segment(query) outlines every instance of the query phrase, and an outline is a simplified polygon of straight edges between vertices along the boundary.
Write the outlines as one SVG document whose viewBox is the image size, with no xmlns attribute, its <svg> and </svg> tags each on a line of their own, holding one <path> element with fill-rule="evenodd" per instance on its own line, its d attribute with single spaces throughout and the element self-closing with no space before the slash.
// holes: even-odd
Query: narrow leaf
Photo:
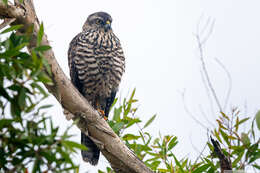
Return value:
<svg viewBox="0 0 260 173">
<path fill-rule="evenodd" d="M 44 23 L 41 23 L 37 36 L 37 46 L 40 46 L 42 39 L 44 31 L 43 24 Z"/>
<path fill-rule="evenodd" d="M 136 140 L 140 138 L 140 136 L 138 136 L 131 134 L 127 134 L 123 136 L 123 140 Z"/>
<path fill-rule="evenodd" d="M 84 145 L 77 143 L 73 141 L 63 141 L 61 142 L 72 148 L 77 148 L 83 150 L 87 150 L 87 147 Z"/>
<path fill-rule="evenodd" d="M 14 25 L 10 27 L 1 32 L 1 34 L 7 33 L 12 31 L 20 29 L 20 28 L 24 26 L 22 25 Z"/>
<path fill-rule="evenodd" d="M 255 117 L 257 126 L 260 131 L 260 111 L 258 111 Z"/>
<path fill-rule="evenodd" d="M 206 170 L 211 166 L 208 164 L 204 164 L 206 165 L 203 165 L 194 170 L 193 173 L 199 173 L 206 172 Z"/>
<path fill-rule="evenodd" d="M 168 145 L 168 150 L 170 150 L 178 143 L 176 135 L 175 137 L 173 137 Z"/>
<path fill-rule="evenodd" d="M 248 136 L 248 134 L 244 133 L 242 133 L 241 136 L 242 143 L 247 146 L 250 145 L 250 140 Z"/>
<path fill-rule="evenodd" d="M 51 49 L 51 46 L 47 45 L 43 45 L 36 47 L 34 50 L 39 52 L 43 52 L 48 50 Z"/>
<path fill-rule="evenodd" d="M 142 129 L 146 128 L 148 126 L 153 122 L 156 117 L 156 114 L 152 116 L 146 123 Z"/>
<path fill-rule="evenodd" d="M 5 5 L 7 5 L 8 0 L 2 0 Z"/>
</svg>

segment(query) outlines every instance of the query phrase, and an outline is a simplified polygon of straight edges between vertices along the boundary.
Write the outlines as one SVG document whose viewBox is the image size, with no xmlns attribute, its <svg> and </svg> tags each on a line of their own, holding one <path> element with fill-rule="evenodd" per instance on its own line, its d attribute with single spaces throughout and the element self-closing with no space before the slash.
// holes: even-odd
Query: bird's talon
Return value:
<svg viewBox="0 0 260 173">
<path fill-rule="evenodd" d="M 104 116 L 103 117 L 103 118 L 106 122 L 108 119 L 108 117 Z"/>
<path fill-rule="evenodd" d="M 99 109 L 98 108 L 98 112 L 103 116 L 105 115 L 105 112 L 103 110 Z"/>
<path fill-rule="evenodd" d="M 105 116 L 105 112 L 103 110 L 99 109 L 98 110 L 98 111 L 101 115 L 103 119 L 107 121 L 109 119 Z"/>
</svg>

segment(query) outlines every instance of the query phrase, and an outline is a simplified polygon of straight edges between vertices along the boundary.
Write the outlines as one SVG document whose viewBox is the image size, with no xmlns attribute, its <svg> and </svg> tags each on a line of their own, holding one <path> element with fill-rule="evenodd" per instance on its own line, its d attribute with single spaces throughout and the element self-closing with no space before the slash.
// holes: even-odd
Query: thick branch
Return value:
<svg viewBox="0 0 260 173">
<path fill-rule="evenodd" d="M 103 118 L 100 117 L 97 111 L 92 108 L 92 107 L 85 99 L 77 90 L 72 84 L 61 69 L 56 60 L 54 54 L 52 50 L 49 50 L 44 53 L 44 56 L 48 62 L 51 68 L 54 85 L 50 86 L 46 85 L 46 87 L 52 95 L 53 94 L 63 107 L 78 117 L 75 117 L 80 119 L 77 125 L 83 133 L 90 135 L 91 137 L 100 148 L 102 153 L 110 163 L 112 167 L 116 172 L 130 173 L 138 173 L 153 172 L 148 168 L 147 168 L 143 162 L 139 160 L 136 156 L 120 139 L 113 131 L 106 122 Z M 0 18 L 4 19 L 7 18 L 16 18 L 15 24 L 23 24 L 25 30 L 33 24 L 34 26 L 33 37 L 28 48 L 29 50 L 36 46 L 36 38 L 40 25 L 35 12 L 32 0 L 26 0 L 21 4 L 16 1 L 15 0 L 16 4 L 14 5 L 9 2 L 7 6 L 0 0 Z M 46 35 L 44 35 L 42 41 L 42 45 L 50 45 Z"/>
</svg>

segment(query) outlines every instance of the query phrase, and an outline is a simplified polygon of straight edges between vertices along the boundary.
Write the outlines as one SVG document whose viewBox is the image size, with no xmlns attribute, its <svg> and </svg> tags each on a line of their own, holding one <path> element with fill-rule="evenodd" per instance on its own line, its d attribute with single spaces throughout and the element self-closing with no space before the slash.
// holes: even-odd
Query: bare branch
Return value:
<svg viewBox="0 0 260 173">
<path fill-rule="evenodd" d="M 207 116 L 204 111 L 202 105 L 199 105 L 200 111 L 203 116 L 208 123 L 208 125 L 209 123 L 211 127 L 215 127 L 215 126 L 207 117 Z"/>
<path fill-rule="evenodd" d="M 204 157 L 203 153 L 205 150 L 207 146 L 207 145 L 206 143 L 201 151 L 194 145 L 192 141 L 191 136 L 189 137 L 190 141 L 190 142 L 194 150 L 199 154 L 195 160 L 194 163 L 195 165 L 199 159 L 203 160 L 203 156 L 205 159 L 205 155 Z"/>
<path fill-rule="evenodd" d="M 223 110 L 221 105 L 214 88 L 209 76 L 209 74 L 205 63 L 204 56 L 203 48 L 203 44 L 205 44 L 209 37 L 212 32 L 214 24 L 214 20 L 213 23 L 211 25 L 209 32 L 203 40 L 201 40 L 201 38 L 199 34 L 199 31 L 197 31 L 197 33 L 195 35 L 197 41 L 200 57 L 201 64 L 203 73 L 204 73 L 207 83 L 211 92 L 218 107 L 220 112 L 224 111 Z M 207 25 L 209 25 L 208 23 Z"/>
<path fill-rule="evenodd" d="M 0 30 L 4 28 L 12 23 L 17 19 L 13 18 L 5 18 L 4 20 L 0 25 Z"/>
<path fill-rule="evenodd" d="M 76 115 L 75 118 L 79 118 L 77 125 L 81 130 L 83 132 L 90 135 L 92 139 L 95 139 L 101 147 L 101 151 L 106 158 L 110 163 L 112 167 L 116 172 L 129 173 L 141 173 L 152 172 L 143 162 L 138 159 L 135 155 L 120 139 L 113 131 L 106 122 L 103 118 L 100 117 L 97 111 L 93 109 L 91 105 L 85 99 L 72 84 L 70 80 L 66 77 L 64 73 L 61 69 L 55 58 L 53 50 L 49 50 L 44 52 L 44 56 L 51 68 L 52 74 L 52 79 L 55 85 L 45 85 L 49 92 L 54 95 L 56 99 L 60 102 L 63 107 L 73 114 Z M 19 3 L 19 1 L 14 5 L 9 2 L 8 1 L 8 5 L 5 5 L 2 0 L 0 2 L 0 18 L 13 18 L 17 19 L 12 24 L 23 24 L 24 28 L 20 32 L 25 31 L 29 26 L 33 25 L 34 29 L 32 34 L 33 36 L 28 47 L 29 51 L 36 46 L 37 34 L 38 33 L 40 24 L 36 15 L 33 4 L 33 0 L 23 0 L 23 3 Z M 42 45 L 50 45 L 46 35 L 44 35 L 42 41 Z"/>
<path fill-rule="evenodd" d="M 227 106 L 230 96 L 232 88 L 232 78 L 229 72 L 225 66 L 219 59 L 215 58 L 215 60 L 225 72 L 228 78 L 228 89 L 227 94 L 225 100 L 224 107 L 223 109 L 225 110 Z"/>
<path fill-rule="evenodd" d="M 208 130 L 208 127 L 207 127 L 197 119 L 194 117 L 197 117 L 192 114 L 187 106 L 186 102 L 185 101 L 185 92 L 180 93 L 182 94 L 183 103 L 184 107 L 184 109 L 189 116 L 197 123 L 203 128 L 206 130 Z"/>
<path fill-rule="evenodd" d="M 207 97 L 208 97 L 210 108 L 211 114 L 215 120 L 214 112 L 213 101 L 211 97 L 210 90 L 208 86 L 206 81 L 205 76 L 202 70 L 200 70 L 202 81 L 203 84 L 206 92 Z"/>
</svg>

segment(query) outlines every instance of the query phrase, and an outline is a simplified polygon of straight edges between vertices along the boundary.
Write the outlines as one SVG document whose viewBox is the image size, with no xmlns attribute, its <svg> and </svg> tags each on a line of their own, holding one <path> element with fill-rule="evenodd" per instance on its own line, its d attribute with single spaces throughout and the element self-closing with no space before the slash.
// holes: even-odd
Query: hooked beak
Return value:
<svg viewBox="0 0 260 173">
<path fill-rule="evenodd" d="M 111 29 L 111 25 L 110 21 L 106 21 L 106 23 L 104 27 L 106 32 L 110 30 Z"/>
</svg>

